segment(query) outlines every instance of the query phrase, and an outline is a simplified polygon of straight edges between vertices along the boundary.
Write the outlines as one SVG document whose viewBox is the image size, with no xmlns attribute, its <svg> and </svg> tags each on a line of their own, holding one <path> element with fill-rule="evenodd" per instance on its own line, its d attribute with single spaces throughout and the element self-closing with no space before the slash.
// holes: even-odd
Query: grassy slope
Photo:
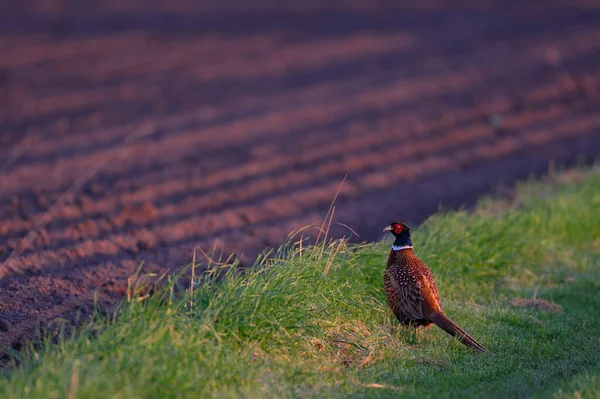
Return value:
<svg viewBox="0 0 600 399">
<path fill-rule="evenodd" d="M 96 320 L 77 338 L 26 355 L 23 364 L 0 378 L 0 398 L 72 398 L 281 397 L 397 397 L 402 394 L 408 397 L 600 397 L 600 313 L 600 170 L 576 171 L 554 177 L 545 182 L 520 185 L 515 205 L 484 199 L 475 211 L 436 215 L 413 233 L 417 253 L 433 270 L 447 314 L 495 353 L 491 356 L 473 354 L 434 326 L 417 338 L 412 331 L 398 326 L 386 305 L 382 288 L 382 275 L 390 242 L 359 246 L 330 242 L 321 255 L 321 248 L 288 249 L 278 260 L 264 263 L 244 276 L 230 272 L 218 285 L 210 278 L 190 296 L 169 303 L 169 292 L 141 304 L 135 301 L 125 304 L 117 321 Z M 535 297 L 558 303 L 565 311 L 559 314 L 512 305 L 511 299 Z M 331 259 L 327 277 L 321 275 Z"/>
</svg>

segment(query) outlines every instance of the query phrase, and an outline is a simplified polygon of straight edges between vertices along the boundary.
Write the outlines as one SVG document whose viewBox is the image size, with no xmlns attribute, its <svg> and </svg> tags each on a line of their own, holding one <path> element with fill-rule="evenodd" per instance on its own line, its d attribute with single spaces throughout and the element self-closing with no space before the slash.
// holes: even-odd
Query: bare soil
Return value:
<svg viewBox="0 0 600 399">
<path fill-rule="evenodd" d="M 162 272 L 189 264 L 194 246 L 237 254 L 247 262 L 266 247 L 278 246 L 292 230 L 321 221 L 343 178 L 348 176 L 339 196 L 334 219 L 353 228 L 363 241 L 379 239 L 381 227 L 394 218 L 417 223 L 442 206 L 454 207 L 472 203 L 478 196 L 547 170 L 550 160 L 564 166 L 600 153 L 600 11 L 591 1 L 549 1 L 539 8 L 532 2 L 422 2 L 418 8 L 403 6 L 400 2 L 338 1 L 324 3 L 310 0 L 287 5 L 273 0 L 211 2 L 177 1 L 149 7 L 147 2 L 47 1 L 6 2 L 0 9 L 0 346 L 18 348 L 42 327 L 54 331 L 92 313 L 95 297 L 103 308 L 121 300 L 129 278 L 144 261 L 143 272 Z M 334 224 L 332 236 L 351 235 L 347 229 Z"/>
</svg>

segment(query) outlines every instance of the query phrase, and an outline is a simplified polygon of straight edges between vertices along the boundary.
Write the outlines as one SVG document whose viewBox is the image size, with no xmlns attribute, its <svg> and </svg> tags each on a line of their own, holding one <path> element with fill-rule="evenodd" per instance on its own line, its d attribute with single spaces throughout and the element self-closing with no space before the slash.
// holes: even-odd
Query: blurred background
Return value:
<svg viewBox="0 0 600 399">
<path fill-rule="evenodd" d="M 0 301 L 14 320 L 24 320 L 33 307 L 43 317 L 90 302 L 94 289 L 107 304 L 119 297 L 127 279 L 143 261 L 145 271 L 160 271 L 189 264 L 194 246 L 234 253 L 249 263 L 264 247 L 278 247 L 292 230 L 322 221 L 344 177 L 333 220 L 350 226 L 360 238 L 341 225 L 333 225 L 331 235 L 360 241 L 379 240 L 381 228 L 394 218 L 418 224 L 441 206 L 449 208 L 470 204 L 482 194 L 497 193 L 510 197 L 510 187 L 516 180 L 547 171 L 549 162 L 567 166 L 579 160 L 592 160 L 600 152 L 600 3 L 591 1 L 530 1 L 425 1 L 415 2 L 356 0 L 283 2 L 272 0 L 223 1 L 25 0 L 0 3 L 0 277 Z M 50 304 L 40 310 L 39 300 L 29 306 L 16 292 L 26 291 Z"/>
</svg>

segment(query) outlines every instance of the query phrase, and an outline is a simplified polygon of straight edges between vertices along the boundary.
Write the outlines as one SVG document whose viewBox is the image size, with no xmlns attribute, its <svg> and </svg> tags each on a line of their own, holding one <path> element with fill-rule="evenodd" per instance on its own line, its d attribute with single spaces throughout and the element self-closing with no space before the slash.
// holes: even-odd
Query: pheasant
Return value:
<svg viewBox="0 0 600 399">
<path fill-rule="evenodd" d="M 435 324 L 449 334 L 457 337 L 460 342 L 473 349 L 488 352 L 486 348 L 479 343 L 462 329 L 443 313 L 441 300 L 431 272 L 427 267 L 414 253 L 409 226 L 402 222 L 393 222 L 382 231 L 390 231 L 396 237 L 390 252 L 384 277 L 384 285 L 388 304 L 402 325 L 418 327 L 428 327 Z"/>
</svg>

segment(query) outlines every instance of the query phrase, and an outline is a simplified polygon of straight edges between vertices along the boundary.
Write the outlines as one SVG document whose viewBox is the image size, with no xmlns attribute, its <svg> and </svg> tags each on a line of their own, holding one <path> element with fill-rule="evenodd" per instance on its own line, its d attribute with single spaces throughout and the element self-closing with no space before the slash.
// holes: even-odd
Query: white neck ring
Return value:
<svg viewBox="0 0 600 399">
<path fill-rule="evenodd" d="M 400 246 L 392 245 L 392 250 L 396 251 L 408 249 L 412 249 L 413 247 L 410 245 Z"/>
</svg>

